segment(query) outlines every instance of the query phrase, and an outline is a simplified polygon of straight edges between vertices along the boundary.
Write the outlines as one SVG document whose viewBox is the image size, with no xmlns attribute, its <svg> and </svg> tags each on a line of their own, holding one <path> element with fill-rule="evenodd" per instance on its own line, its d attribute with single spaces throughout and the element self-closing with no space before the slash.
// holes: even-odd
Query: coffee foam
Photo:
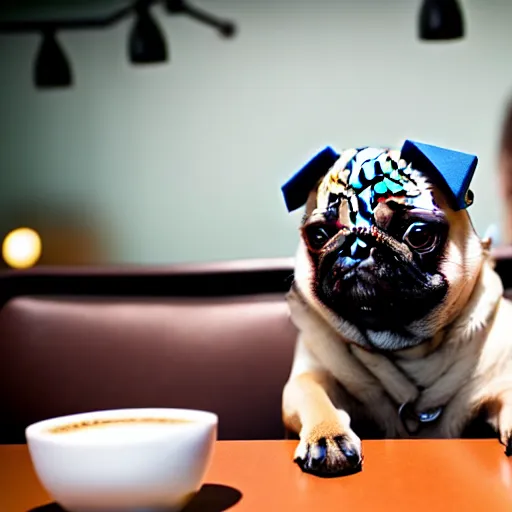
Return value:
<svg viewBox="0 0 512 512">
<path fill-rule="evenodd" d="M 123 438 L 146 437 L 161 433 L 169 429 L 170 426 L 179 426 L 194 423 L 194 421 L 189 419 L 175 418 L 163 418 L 105 418 L 91 419 L 56 425 L 48 428 L 46 432 L 55 436 L 76 437 L 93 440 L 102 439 L 106 439 L 119 440 Z"/>
</svg>

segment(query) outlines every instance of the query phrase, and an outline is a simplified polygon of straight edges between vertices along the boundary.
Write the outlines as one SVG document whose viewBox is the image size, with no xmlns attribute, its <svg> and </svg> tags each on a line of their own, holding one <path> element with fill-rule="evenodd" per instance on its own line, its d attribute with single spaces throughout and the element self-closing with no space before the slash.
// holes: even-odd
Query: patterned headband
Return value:
<svg viewBox="0 0 512 512">
<path fill-rule="evenodd" d="M 361 215 L 361 203 L 366 209 L 383 198 L 391 196 L 410 198 L 421 196 L 421 192 L 418 188 L 414 175 L 419 173 L 442 190 L 445 194 L 451 208 L 455 210 L 465 209 L 473 203 L 473 195 L 469 187 L 479 160 L 473 155 L 422 143 L 406 140 L 399 152 L 373 148 L 359 148 L 345 151 L 340 155 L 330 147 L 326 147 L 316 155 L 282 186 L 282 190 L 288 211 L 296 210 L 306 203 L 309 194 L 323 177 L 324 193 L 331 197 L 330 201 L 342 198 L 348 201 L 352 216 Z M 358 208 L 353 207 L 358 202 Z"/>
</svg>

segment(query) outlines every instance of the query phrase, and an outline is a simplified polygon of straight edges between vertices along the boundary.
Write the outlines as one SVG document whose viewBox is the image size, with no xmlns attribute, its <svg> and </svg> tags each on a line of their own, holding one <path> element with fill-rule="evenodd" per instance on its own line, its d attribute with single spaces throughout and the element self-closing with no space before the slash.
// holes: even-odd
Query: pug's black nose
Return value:
<svg viewBox="0 0 512 512">
<path fill-rule="evenodd" d="M 356 239 L 345 245 L 338 255 L 338 264 L 344 272 L 348 272 L 356 267 L 369 269 L 375 265 L 374 253 L 376 249 L 372 246 L 363 240 L 356 238 Z"/>
<path fill-rule="evenodd" d="M 355 260 L 364 260 L 369 257 L 372 247 L 365 241 L 357 237 L 353 242 L 350 247 L 350 257 Z"/>
</svg>

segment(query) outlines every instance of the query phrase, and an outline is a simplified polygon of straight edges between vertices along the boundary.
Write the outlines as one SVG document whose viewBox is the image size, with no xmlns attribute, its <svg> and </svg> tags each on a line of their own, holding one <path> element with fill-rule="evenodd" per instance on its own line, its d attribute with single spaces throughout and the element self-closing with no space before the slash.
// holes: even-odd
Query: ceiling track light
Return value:
<svg viewBox="0 0 512 512">
<path fill-rule="evenodd" d="M 463 38 L 465 34 L 464 19 L 462 10 L 457 0 L 424 0 L 420 11 L 419 22 L 419 35 L 420 39 L 427 41 L 455 40 Z"/>
<path fill-rule="evenodd" d="M 129 36 L 129 55 L 130 61 L 134 64 L 141 64 L 160 63 L 168 60 L 168 55 L 167 44 L 159 26 L 150 13 L 148 2 L 139 2 L 136 8 L 136 14 L 135 21 Z"/>
<path fill-rule="evenodd" d="M 34 63 L 34 82 L 37 88 L 69 87 L 72 83 L 72 75 L 70 66 L 64 52 L 58 43 L 54 29 L 48 29 L 43 32 L 41 44 Z"/>
<path fill-rule="evenodd" d="M 63 30 L 95 29 L 108 27 L 135 13 L 134 24 L 129 34 L 128 47 L 128 56 L 131 63 L 136 64 L 143 64 L 163 62 L 169 60 L 169 50 L 161 29 L 151 14 L 150 7 L 154 4 L 163 3 L 168 14 L 184 14 L 197 21 L 217 29 L 219 34 L 227 38 L 233 37 L 236 32 L 236 26 L 231 22 L 220 19 L 190 5 L 184 0 L 132 0 L 130 4 L 106 15 L 81 19 L 65 19 L 46 21 L 14 20 L 10 21 L 0 21 L 0 33 L 21 33 L 34 32 L 43 34 L 43 40 L 36 56 L 34 67 L 34 82 L 38 88 L 61 87 L 68 87 L 73 84 L 73 75 L 67 58 L 56 38 L 56 32 Z"/>
</svg>

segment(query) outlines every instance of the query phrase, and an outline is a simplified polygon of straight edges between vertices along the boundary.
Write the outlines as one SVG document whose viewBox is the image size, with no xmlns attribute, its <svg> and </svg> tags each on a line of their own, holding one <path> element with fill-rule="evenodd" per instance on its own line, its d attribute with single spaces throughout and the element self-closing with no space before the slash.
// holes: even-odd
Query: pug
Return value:
<svg viewBox="0 0 512 512">
<path fill-rule="evenodd" d="M 305 206 L 295 264 L 294 279 L 287 297 L 292 321 L 298 329 L 293 365 L 283 392 L 282 412 L 286 429 L 300 437 L 294 458 L 303 471 L 321 476 L 335 476 L 360 471 L 363 460 L 361 438 L 365 430 L 380 438 L 459 438 L 471 423 L 481 418 L 497 435 L 509 456 L 512 452 L 512 304 L 503 298 L 503 286 L 490 257 L 490 241 L 478 238 L 467 211 L 474 198 L 469 186 L 478 161 L 474 155 L 407 140 L 400 149 L 362 147 L 338 152 L 326 147 L 282 187 L 289 211 Z"/>
</svg>

